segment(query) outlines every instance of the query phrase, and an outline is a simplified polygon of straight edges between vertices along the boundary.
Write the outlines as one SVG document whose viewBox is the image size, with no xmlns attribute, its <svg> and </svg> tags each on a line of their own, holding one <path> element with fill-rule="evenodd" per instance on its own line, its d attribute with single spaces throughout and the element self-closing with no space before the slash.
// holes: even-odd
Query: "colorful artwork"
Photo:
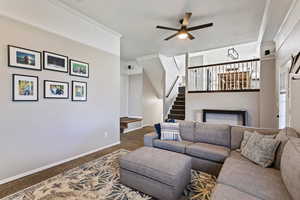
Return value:
<svg viewBox="0 0 300 200">
<path fill-rule="evenodd" d="M 35 66 L 35 55 L 31 54 L 18 51 L 15 53 L 17 54 L 16 61 L 18 64 L 22 64 Z"/>
<path fill-rule="evenodd" d="M 76 85 L 75 88 L 75 96 L 78 97 L 84 97 L 84 90 L 85 90 L 84 86 Z"/>
<path fill-rule="evenodd" d="M 38 101 L 38 77 L 34 76 L 30 76 L 24 75 L 13 74 L 13 101 Z"/>
<path fill-rule="evenodd" d="M 82 62 L 73 60 L 70 60 L 70 75 L 83 77 L 88 78 L 89 76 L 89 64 L 87 63 Z"/>
<path fill-rule="evenodd" d="M 76 63 L 73 63 L 72 68 L 74 73 L 83 74 L 83 75 L 87 73 L 87 66 L 85 65 L 80 64 Z"/>
<path fill-rule="evenodd" d="M 22 96 L 33 96 L 34 92 L 34 85 L 33 81 L 19 80 L 18 83 L 18 87 L 19 95 Z"/>
<path fill-rule="evenodd" d="M 44 98 L 61 99 L 68 99 L 69 97 L 69 83 L 67 82 L 63 82 L 53 81 L 45 80 L 44 83 Z"/>
<path fill-rule="evenodd" d="M 72 101 L 87 101 L 87 84 L 86 82 L 72 81 Z"/>
<path fill-rule="evenodd" d="M 41 52 L 23 48 L 19 47 L 11 46 L 9 44 L 8 49 L 8 66 L 10 67 L 14 67 L 26 69 L 35 70 L 42 70 L 41 67 L 42 63 L 41 62 Z"/>
<path fill-rule="evenodd" d="M 50 90 L 53 95 L 64 95 L 64 86 L 62 85 L 50 85 Z"/>
</svg>

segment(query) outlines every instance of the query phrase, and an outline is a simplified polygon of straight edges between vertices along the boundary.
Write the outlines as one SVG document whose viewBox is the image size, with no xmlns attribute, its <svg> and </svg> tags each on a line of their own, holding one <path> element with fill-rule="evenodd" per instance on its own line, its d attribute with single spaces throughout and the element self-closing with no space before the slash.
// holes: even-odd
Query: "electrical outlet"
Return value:
<svg viewBox="0 0 300 200">
<path fill-rule="evenodd" d="M 106 138 L 108 136 L 108 132 L 105 132 L 104 135 Z"/>
</svg>

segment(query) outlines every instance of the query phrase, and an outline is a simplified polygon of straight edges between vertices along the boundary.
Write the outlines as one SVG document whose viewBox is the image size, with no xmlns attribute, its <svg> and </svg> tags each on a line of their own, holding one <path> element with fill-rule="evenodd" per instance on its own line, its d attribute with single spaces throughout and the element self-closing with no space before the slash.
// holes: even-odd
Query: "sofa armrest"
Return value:
<svg viewBox="0 0 300 200">
<path fill-rule="evenodd" d="M 144 146 L 154 147 L 153 146 L 153 141 L 154 139 L 158 139 L 158 134 L 157 136 L 156 132 L 152 132 L 150 133 L 149 133 L 145 135 L 144 136 Z"/>
</svg>

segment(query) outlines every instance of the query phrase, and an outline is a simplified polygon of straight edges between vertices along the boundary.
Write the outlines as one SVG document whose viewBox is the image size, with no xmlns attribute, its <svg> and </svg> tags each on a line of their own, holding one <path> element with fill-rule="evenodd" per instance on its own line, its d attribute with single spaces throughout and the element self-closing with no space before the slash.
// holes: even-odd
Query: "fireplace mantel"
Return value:
<svg viewBox="0 0 300 200">
<path fill-rule="evenodd" d="M 243 126 L 246 126 L 247 124 L 247 111 L 245 110 L 227 110 L 211 109 L 203 109 L 203 118 L 202 116 L 203 122 L 206 122 L 206 118 L 207 114 L 229 114 L 242 116 L 242 120 Z"/>
</svg>

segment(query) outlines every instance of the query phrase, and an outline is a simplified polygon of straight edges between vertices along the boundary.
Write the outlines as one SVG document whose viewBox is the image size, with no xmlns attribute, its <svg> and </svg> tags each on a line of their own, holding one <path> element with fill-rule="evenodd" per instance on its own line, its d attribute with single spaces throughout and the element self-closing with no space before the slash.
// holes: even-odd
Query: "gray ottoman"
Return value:
<svg viewBox="0 0 300 200">
<path fill-rule="evenodd" d="M 142 147 L 120 158 L 120 175 L 121 183 L 158 199 L 167 200 L 176 200 L 180 198 L 186 185 L 189 184 L 191 175 L 191 158 L 187 156 L 173 152 L 162 150 L 156 148 L 146 147 Z"/>
</svg>

